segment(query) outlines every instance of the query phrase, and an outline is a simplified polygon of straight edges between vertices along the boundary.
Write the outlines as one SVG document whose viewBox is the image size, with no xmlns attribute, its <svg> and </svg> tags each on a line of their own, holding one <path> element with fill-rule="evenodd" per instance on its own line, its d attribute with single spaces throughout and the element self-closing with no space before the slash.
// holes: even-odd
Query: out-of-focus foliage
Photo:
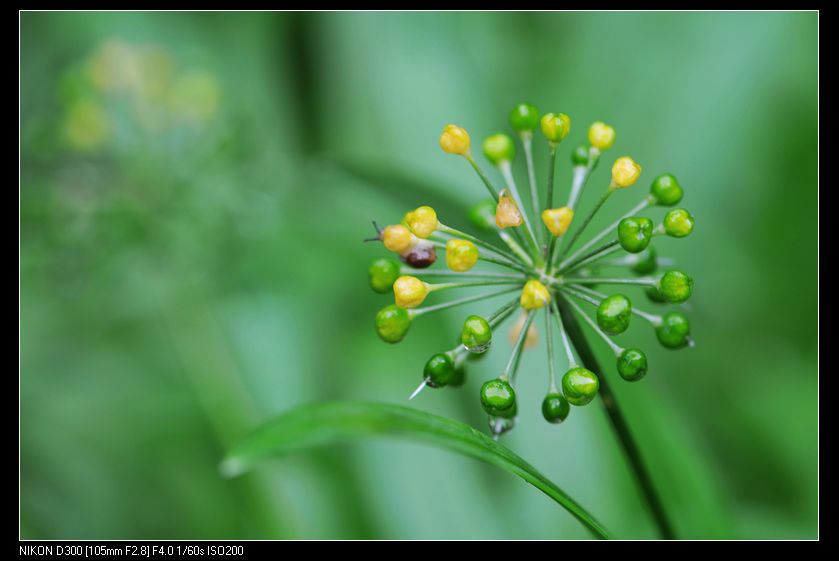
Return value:
<svg viewBox="0 0 839 561">
<path fill-rule="evenodd" d="M 222 479 L 216 468 L 225 450 L 267 416 L 304 402 L 351 398 L 401 403 L 419 380 L 425 358 L 451 345 L 462 316 L 458 309 L 423 319 L 399 347 L 382 345 L 372 329 L 373 313 L 389 299 L 367 289 L 365 268 L 382 249 L 359 241 L 370 234 L 369 220 L 396 221 L 406 209 L 431 203 L 447 224 L 467 228 L 465 208 L 484 194 L 468 166 L 440 151 L 435 138 L 447 121 L 464 125 L 476 140 L 506 127 L 507 112 L 521 99 L 572 116 L 572 132 L 560 152 L 559 193 L 568 188 L 570 146 L 584 139 L 586 124 L 601 118 L 617 128 L 615 155 L 630 154 L 645 168 L 639 185 L 615 196 L 597 226 L 634 203 L 656 173 L 670 170 L 679 177 L 698 227 L 690 239 L 659 242 L 697 280 L 691 315 L 697 347 L 676 353 L 656 348 L 653 333 L 635 327 L 620 340 L 649 347 L 651 372 L 641 383 L 613 383 L 681 537 L 815 537 L 817 528 L 817 15 L 810 13 L 431 14 L 25 13 L 21 14 L 21 536 L 35 538 L 203 538 L 216 537 L 513 538 L 587 537 L 577 522 L 530 487 L 485 466 L 411 443 L 377 442 L 292 456 L 238 480 Z M 560 427 L 544 423 L 538 408 L 546 384 L 543 340 L 522 360 L 520 420 L 504 442 L 575 497 L 619 537 L 651 537 L 654 532 L 603 413 L 597 406 L 578 410 Z M 494 354 L 472 365 L 464 388 L 425 392 L 414 405 L 483 428 L 477 392 L 482 381 L 500 372 L 509 343 L 500 337 Z M 581 208 L 592 205 L 600 189 L 591 188 Z M 591 184 L 607 183 L 607 172 L 598 169 Z M 545 169 L 545 149 L 539 147 L 536 169 Z"/>
</svg>

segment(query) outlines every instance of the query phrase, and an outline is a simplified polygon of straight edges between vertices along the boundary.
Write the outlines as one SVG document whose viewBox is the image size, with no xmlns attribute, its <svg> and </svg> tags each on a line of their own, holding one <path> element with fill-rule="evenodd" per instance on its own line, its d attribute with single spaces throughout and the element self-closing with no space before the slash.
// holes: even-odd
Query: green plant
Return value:
<svg viewBox="0 0 839 561">
<path fill-rule="evenodd" d="M 572 152 L 573 180 L 565 205 L 555 207 L 554 180 L 558 148 L 571 131 L 571 119 L 565 113 L 547 113 L 540 118 L 535 107 L 523 102 L 510 111 L 510 123 L 522 145 L 528 180 L 529 208 L 518 187 L 511 167 L 517 151 L 512 137 L 501 132 L 487 137 L 482 146 L 483 155 L 500 173 L 504 187 L 499 189 L 472 155 L 470 136 L 464 128 L 450 124 L 444 128 L 439 144 L 445 152 L 463 157 L 472 166 L 491 198 L 474 205 L 468 217 L 473 226 L 484 233 L 496 234 L 501 243 L 478 237 L 444 223 L 429 205 L 407 212 L 401 222 L 379 229 L 371 240 L 378 240 L 403 261 L 393 285 L 396 304 L 385 307 L 376 317 L 377 332 L 387 343 L 402 340 L 411 321 L 418 316 L 516 291 L 517 298 L 504 304 L 487 319 L 472 315 L 466 318 L 457 346 L 431 357 L 412 399 L 425 387 L 445 387 L 455 369 L 463 369 L 468 354 L 486 352 L 499 325 L 521 307 L 524 321 L 514 327 L 512 352 L 501 375 L 482 384 L 479 401 L 487 414 L 491 433 L 495 438 L 514 427 L 518 406 L 514 383 L 537 313 L 544 313 L 548 356 L 547 391 L 541 405 L 544 419 L 554 424 L 566 420 L 572 406 L 585 406 L 600 394 L 664 537 L 672 537 L 672 531 L 605 377 L 579 328 L 576 316 L 582 317 L 615 354 L 617 372 L 624 381 L 636 382 L 648 374 L 648 359 L 643 349 L 624 349 L 610 338 L 626 331 L 634 314 L 653 327 L 662 345 L 673 350 L 691 344 L 688 319 L 680 311 L 659 315 L 638 309 L 625 294 L 604 294 L 594 288 L 601 285 L 640 286 L 655 302 L 684 303 L 693 293 L 693 279 L 683 271 L 671 270 L 656 274 L 660 261 L 652 244 L 656 235 L 684 238 L 694 229 L 694 218 L 686 209 L 670 209 L 657 227 L 651 218 L 638 214 L 654 206 L 671 207 L 683 200 L 683 189 L 673 174 L 660 174 L 652 181 L 648 195 L 609 226 L 575 248 L 592 219 L 616 191 L 634 186 L 643 170 L 630 156 L 621 156 L 612 163 L 610 180 L 596 203 L 580 222 L 574 220 L 580 196 L 606 150 L 611 148 L 617 139 L 613 127 L 598 121 L 588 129 L 589 146 L 577 146 Z M 533 161 L 534 132 L 538 124 L 550 151 L 546 190 L 540 193 Z M 420 308 L 428 294 L 440 290 L 493 285 L 504 287 Z M 392 278 L 395 265 L 378 260 L 370 266 L 372 287 L 378 291 L 384 279 Z M 558 387 L 554 351 L 554 324 L 568 365 Z M 448 270 L 432 269 L 439 248 L 445 251 Z M 596 307 L 596 322 L 584 311 L 578 302 Z M 436 284 L 421 279 L 444 277 L 458 280 Z M 501 267 L 507 271 L 489 271 L 478 263 Z M 611 273 L 615 267 L 629 270 L 629 276 Z M 621 250 L 625 256 L 606 259 Z M 418 265 L 416 253 L 426 256 Z M 564 243 L 569 230 L 574 234 Z"/>
</svg>

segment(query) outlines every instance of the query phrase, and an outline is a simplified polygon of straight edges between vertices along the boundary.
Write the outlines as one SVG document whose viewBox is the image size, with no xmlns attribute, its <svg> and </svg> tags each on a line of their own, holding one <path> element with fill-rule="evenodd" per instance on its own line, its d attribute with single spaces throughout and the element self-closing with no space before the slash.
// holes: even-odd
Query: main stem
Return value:
<svg viewBox="0 0 839 561">
<path fill-rule="evenodd" d="M 667 539 L 675 539 L 673 529 L 654 486 L 650 475 L 609 384 L 605 375 L 599 375 L 599 393 L 613 428 L 629 461 L 631 468 L 662 538 Z M 567 301 L 562 297 L 555 293 L 566 331 L 574 346 L 584 366 L 590 370 L 598 373 L 602 372 L 583 332 Z"/>
</svg>

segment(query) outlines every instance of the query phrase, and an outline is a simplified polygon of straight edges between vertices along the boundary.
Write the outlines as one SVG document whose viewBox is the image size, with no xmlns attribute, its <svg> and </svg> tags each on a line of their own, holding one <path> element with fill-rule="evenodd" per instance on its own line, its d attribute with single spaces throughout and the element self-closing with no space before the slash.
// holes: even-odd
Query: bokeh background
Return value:
<svg viewBox="0 0 839 561">
<path fill-rule="evenodd" d="M 372 329 L 373 314 L 389 300 L 368 290 L 365 267 L 383 248 L 359 241 L 371 233 L 370 219 L 391 223 L 419 204 L 433 204 L 446 222 L 467 229 L 466 209 L 486 193 L 465 163 L 440 151 L 436 139 L 447 121 L 466 126 L 475 140 L 507 127 L 507 111 L 520 100 L 572 115 L 574 126 L 559 155 L 558 181 L 563 194 L 570 180 L 569 152 L 594 119 L 612 123 L 619 133 L 614 153 L 631 153 L 644 167 L 646 180 L 611 199 L 599 226 L 636 203 L 655 174 L 670 170 L 680 178 L 698 225 L 693 237 L 657 246 L 697 279 L 691 314 L 697 347 L 674 353 L 656 346 L 652 332 L 639 323 L 621 340 L 648 348 L 653 371 L 640 384 L 613 383 L 680 536 L 706 538 L 812 538 L 817 536 L 818 465 L 817 350 L 817 13 L 567 13 L 537 14 L 25 13 L 21 14 L 20 513 L 23 538 L 584 538 L 589 536 L 573 518 L 524 482 L 483 464 L 418 444 L 387 440 L 348 444 L 276 460 L 237 480 L 222 479 L 216 466 L 226 450 L 260 421 L 302 403 L 356 398 L 401 403 L 419 381 L 426 356 L 451 346 L 464 310 L 424 318 L 398 347 L 382 344 Z M 619 537 L 644 538 L 655 534 L 601 407 L 574 409 L 564 425 L 551 427 L 539 417 L 546 365 L 543 342 L 522 361 L 520 423 L 504 442 L 584 504 Z M 503 366 L 510 344 L 501 336 L 489 357 L 471 366 L 465 388 L 425 392 L 411 405 L 485 428 L 476 389 Z M 608 166 L 600 166 L 590 185 L 606 184 Z M 581 208 L 592 205 L 600 189 L 590 187 Z M 539 144 L 536 168 L 545 170 L 545 148 Z M 592 341 L 606 362 L 608 349 Z"/>
</svg>

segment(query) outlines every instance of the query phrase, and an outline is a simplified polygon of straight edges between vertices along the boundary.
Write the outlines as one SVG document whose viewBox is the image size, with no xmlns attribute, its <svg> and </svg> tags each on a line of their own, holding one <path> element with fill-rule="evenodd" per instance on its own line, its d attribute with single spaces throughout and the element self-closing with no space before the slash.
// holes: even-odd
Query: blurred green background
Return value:
<svg viewBox="0 0 839 561">
<path fill-rule="evenodd" d="M 448 224 L 467 228 L 465 210 L 486 193 L 465 163 L 441 152 L 436 139 L 447 121 L 467 126 L 474 140 L 507 127 L 507 111 L 520 100 L 572 115 L 574 129 L 559 153 L 559 193 L 565 193 L 570 180 L 569 152 L 594 119 L 614 124 L 619 138 L 609 157 L 630 152 L 645 168 L 639 186 L 615 195 L 597 221 L 602 226 L 636 202 L 656 173 L 672 170 L 687 189 L 683 204 L 697 217 L 697 231 L 685 241 L 662 240 L 657 248 L 697 278 L 691 313 L 696 348 L 666 352 L 640 323 L 621 339 L 647 348 L 653 371 L 641 384 L 613 383 L 680 536 L 702 538 L 812 538 L 817 536 L 817 25 L 816 13 L 497 13 L 493 14 L 25 13 L 21 14 L 21 359 L 20 371 L 21 537 L 32 538 L 586 538 L 586 531 L 569 515 L 524 482 L 484 464 L 416 444 L 383 440 L 341 446 L 277 460 L 238 480 L 221 479 L 216 467 L 225 450 L 263 419 L 304 402 L 359 398 L 404 404 L 429 354 L 450 347 L 464 309 L 423 318 L 400 346 L 383 345 L 372 330 L 373 313 L 389 300 L 368 290 L 365 267 L 383 248 L 359 241 L 371 233 L 370 219 L 391 223 L 418 204 L 432 204 Z M 588 508 L 619 537 L 644 538 L 656 535 L 601 407 L 576 408 L 563 426 L 547 425 L 540 416 L 546 366 L 543 341 L 522 361 L 520 423 L 504 441 Z M 503 336 L 488 358 L 472 366 L 464 389 L 427 391 L 411 404 L 485 429 L 476 388 L 502 368 L 510 345 Z M 601 189 L 590 186 L 581 206 L 589 209 Z M 605 185 L 609 175 L 601 165 L 590 185 Z M 536 167 L 544 174 L 546 149 L 539 144 Z M 606 364 L 609 350 L 592 341 Z"/>
</svg>

